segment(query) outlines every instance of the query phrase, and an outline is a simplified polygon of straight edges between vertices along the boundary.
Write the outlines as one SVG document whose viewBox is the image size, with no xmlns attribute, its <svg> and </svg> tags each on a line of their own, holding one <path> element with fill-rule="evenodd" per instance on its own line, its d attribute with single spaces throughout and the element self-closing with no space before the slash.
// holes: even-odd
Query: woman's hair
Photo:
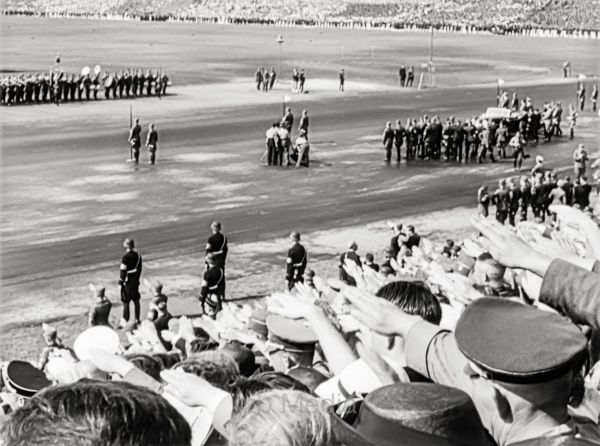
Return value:
<svg viewBox="0 0 600 446">
<path fill-rule="evenodd" d="M 394 304 L 407 314 L 420 316 L 425 320 L 433 324 L 439 325 L 442 315 L 442 311 L 441 306 L 437 298 L 424 283 L 416 281 L 396 281 L 387 284 L 379 289 L 376 295 Z"/>
<path fill-rule="evenodd" d="M 229 354 L 221 351 L 207 351 L 194 354 L 172 368 L 179 369 L 203 378 L 213 385 L 225 391 L 229 385 L 239 377 L 239 372 L 237 364 Z"/>
<path fill-rule="evenodd" d="M 334 443 L 330 421 L 324 402 L 306 393 L 292 390 L 272 390 L 251 397 L 241 411 L 233 417 L 228 426 L 229 434 L 229 446 L 244 446 L 252 444 L 258 444 L 284 446 L 328 446 Z"/>
</svg>

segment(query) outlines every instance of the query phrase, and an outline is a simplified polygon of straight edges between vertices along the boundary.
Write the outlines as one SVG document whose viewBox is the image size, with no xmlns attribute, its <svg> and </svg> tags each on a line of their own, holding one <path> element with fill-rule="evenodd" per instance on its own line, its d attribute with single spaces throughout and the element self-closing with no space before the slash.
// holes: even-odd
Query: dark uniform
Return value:
<svg viewBox="0 0 600 446">
<path fill-rule="evenodd" d="M 209 267 L 204 274 L 203 279 L 200 298 L 203 312 L 206 314 L 214 317 L 222 308 L 222 302 L 225 296 L 225 276 L 224 272 L 219 266 L 214 263 L 214 257 L 211 255 L 208 256 Z"/>
<path fill-rule="evenodd" d="M 207 241 L 206 248 L 206 255 L 212 254 L 216 266 L 220 268 L 224 271 L 225 269 L 226 259 L 228 252 L 228 244 L 227 237 L 220 232 L 216 232 L 209 237 Z"/>
<path fill-rule="evenodd" d="M 294 233 L 292 236 L 295 242 L 293 247 L 288 252 L 286 262 L 286 279 L 289 290 L 293 289 L 295 283 L 304 281 L 303 275 L 307 264 L 307 251 L 299 242 L 300 239 L 299 234 L 296 239 Z"/>
<path fill-rule="evenodd" d="M 121 265 L 119 285 L 121 286 L 121 299 L 123 303 L 123 317 L 124 321 L 129 321 L 130 315 L 129 303 L 133 301 L 136 322 L 140 320 L 140 297 L 139 288 L 140 278 L 142 271 L 142 255 L 133 250 L 134 246 L 133 240 L 126 240 L 125 245 L 129 249 L 122 258 Z"/>
<path fill-rule="evenodd" d="M 509 222 L 510 226 L 515 226 L 515 219 L 516 215 L 520 209 L 521 203 L 522 194 L 520 189 L 515 187 L 516 188 L 511 188 L 508 192 L 507 197 L 509 208 L 508 212 Z"/>
<path fill-rule="evenodd" d="M 401 161 L 401 148 L 403 144 L 405 136 L 406 136 L 406 130 L 398 120 L 397 126 L 394 131 L 394 144 L 396 149 L 397 157 L 397 161 Z"/>
<path fill-rule="evenodd" d="M 394 131 L 391 127 L 390 123 L 388 122 L 384 131 L 383 135 L 383 139 L 382 143 L 386 154 L 385 159 L 388 163 L 391 159 L 391 155 L 394 139 Z"/>
<path fill-rule="evenodd" d="M 148 133 L 146 142 L 146 146 L 150 154 L 150 163 L 155 165 L 155 160 L 157 148 L 158 136 L 157 132 L 154 128 L 154 125 L 152 125 Z"/>
<path fill-rule="evenodd" d="M 130 132 L 129 139 L 130 144 L 133 151 L 133 158 L 137 164 L 139 162 L 139 158 L 141 143 L 141 127 L 136 119 L 135 125 L 131 128 Z"/>
<path fill-rule="evenodd" d="M 345 77 L 345 73 L 344 70 L 341 70 L 339 74 L 339 90 L 343 92 L 344 90 Z"/>
<path fill-rule="evenodd" d="M 351 286 L 356 286 L 356 282 L 354 278 L 347 273 L 344 268 L 345 260 L 348 259 L 353 261 L 360 267 L 363 265 L 358 254 L 354 250 L 350 250 L 340 255 L 339 276 L 340 280 Z"/>
</svg>

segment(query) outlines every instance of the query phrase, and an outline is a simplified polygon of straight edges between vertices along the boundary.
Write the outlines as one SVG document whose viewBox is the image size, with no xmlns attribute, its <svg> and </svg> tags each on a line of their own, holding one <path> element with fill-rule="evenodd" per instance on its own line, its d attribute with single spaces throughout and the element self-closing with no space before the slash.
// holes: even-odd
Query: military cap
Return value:
<svg viewBox="0 0 600 446">
<path fill-rule="evenodd" d="M 38 369 L 28 362 L 22 361 L 11 361 L 4 364 L 2 368 L 2 378 L 6 386 L 14 393 L 27 398 L 34 396 L 38 392 L 46 387 L 49 387 L 52 383 L 46 377 L 43 371 Z"/>
<path fill-rule="evenodd" d="M 278 315 L 268 315 L 266 322 L 269 333 L 268 338 L 273 344 L 281 346 L 281 349 L 275 351 L 271 356 L 274 361 L 278 357 L 288 358 L 292 359 L 295 364 L 306 366 L 311 366 L 314 360 L 315 346 L 317 342 L 317 337 L 313 330 L 301 320 L 293 320 L 282 317 Z"/>
<path fill-rule="evenodd" d="M 368 394 L 364 400 L 355 398 L 328 408 L 336 441 L 348 446 L 484 446 L 491 445 L 474 404 L 466 393 L 458 389 L 432 383 L 398 383 L 389 386 L 381 387 Z"/>
<path fill-rule="evenodd" d="M 495 298 L 481 298 L 469 305 L 462 314 L 456 326 L 455 334 L 458 347 L 465 357 L 489 378 L 499 381 L 513 383 L 535 383 L 544 382 L 561 376 L 583 361 L 586 354 L 587 341 L 584 335 L 577 326 L 560 315 L 547 312 L 514 301 Z"/>
</svg>

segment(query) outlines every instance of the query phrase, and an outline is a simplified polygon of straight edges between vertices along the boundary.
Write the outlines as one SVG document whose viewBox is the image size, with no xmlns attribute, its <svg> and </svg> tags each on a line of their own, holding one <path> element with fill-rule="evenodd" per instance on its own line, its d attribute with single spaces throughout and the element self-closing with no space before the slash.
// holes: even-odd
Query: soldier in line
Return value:
<svg viewBox="0 0 600 446">
<path fill-rule="evenodd" d="M 390 163 L 391 158 L 392 148 L 394 140 L 394 131 L 391 126 L 391 121 L 387 121 L 385 127 L 383 134 L 383 139 L 382 143 L 385 151 L 385 161 Z"/>
<path fill-rule="evenodd" d="M 126 251 L 121 260 L 119 284 L 121 287 L 121 299 L 123 303 L 123 314 L 119 326 L 121 328 L 125 327 L 130 321 L 130 311 L 129 304 L 133 301 L 134 307 L 135 322 L 137 325 L 140 321 L 140 297 L 139 288 L 140 278 L 142 271 L 142 255 L 135 251 L 135 244 L 133 239 L 126 238 L 123 245 Z"/>
<path fill-rule="evenodd" d="M 132 156 L 133 156 L 132 160 L 134 160 L 136 164 L 139 162 L 140 149 L 141 145 L 141 127 L 139 124 L 139 118 L 135 118 L 135 123 L 131 128 L 128 140 L 130 144 L 132 151 Z"/>
<path fill-rule="evenodd" d="M 288 252 L 286 260 L 286 284 L 289 290 L 292 290 L 295 284 L 299 282 L 304 282 L 304 273 L 307 263 L 307 252 L 300 242 L 300 233 L 294 231 L 289 235 L 293 245 Z"/>
<path fill-rule="evenodd" d="M 158 137 L 157 131 L 155 129 L 155 123 L 150 123 L 146 143 L 146 147 L 150 155 L 149 165 L 150 164 L 154 165 L 156 156 Z"/>
<path fill-rule="evenodd" d="M 200 300 L 203 313 L 214 319 L 218 313 L 222 308 L 222 303 L 225 298 L 225 277 L 224 272 L 216 263 L 214 254 L 210 253 L 206 255 L 206 262 L 209 268 L 204 272 L 200 295 Z"/>
</svg>

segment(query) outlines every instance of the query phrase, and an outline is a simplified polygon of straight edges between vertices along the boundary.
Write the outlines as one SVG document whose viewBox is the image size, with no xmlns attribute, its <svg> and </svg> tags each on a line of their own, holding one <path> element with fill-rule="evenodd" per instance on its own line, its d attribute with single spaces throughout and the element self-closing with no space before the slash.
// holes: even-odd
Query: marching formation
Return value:
<svg viewBox="0 0 600 446">
<path fill-rule="evenodd" d="M 92 72 L 89 67 L 84 67 L 79 74 L 71 73 L 66 73 L 58 67 L 48 73 L 24 74 L 7 76 L 0 78 L 0 104 L 8 106 L 53 103 L 98 100 L 98 95 L 103 91 L 104 99 L 130 98 L 154 95 L 160 97 L 166 95 L 167 86 L 171 84 L 169 78 L 165 72 L 137 69 L 127 69 L 123 71 L 115 72 L 102 71 L 101 67 L 97 65 Z"/>
</svg>

